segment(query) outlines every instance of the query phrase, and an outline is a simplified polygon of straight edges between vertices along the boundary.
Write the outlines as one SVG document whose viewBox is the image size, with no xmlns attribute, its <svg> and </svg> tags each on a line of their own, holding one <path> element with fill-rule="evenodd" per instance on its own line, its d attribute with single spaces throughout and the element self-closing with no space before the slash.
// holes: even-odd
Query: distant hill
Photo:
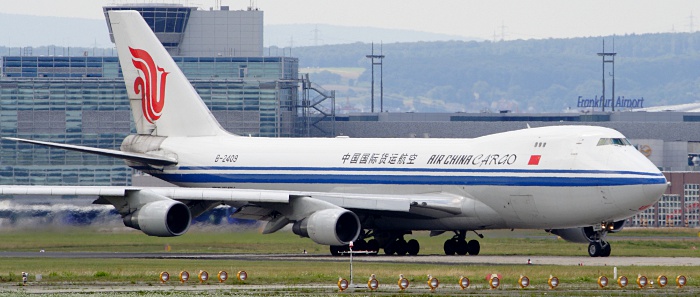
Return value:
<svg viewBox="0 0 700 297">
<path fill-rule="evenodd" d="M 509 110 L 516 112 L 558 112 L 590 110 L 576 106 L 578 97 L 593 98 L 602 94 L 602 59 L 595 54 L 602 51 L 602 37 L 564 39 L 524 40 L 497 42 L 454 41 L 383 44 L 384 64 L 384 87 L 385 109 L 394 112 L 420 111 L 425 112 L 471 112 Z M 615 52 L 615 72 L 616 96 L 623 96 L 628 99 L 645 98 L 643 107 L 700 102 L 700 33 L 667 33 L 660 34 L 614 36 Z M 366 69 L 356 80 L 343 80 L 341 76 L 333 76 L 333 71 L 312 71 L 311 80 L 320 80 L 330 89 L 336 87 L 338 102 L 358 110 L 369 110 L 370 62 L 365 56 L 371 52 L 371 45 L 364 43 L 294 48 L 293 56 L 299 57 L 301 71 L 307 68 L 360 67 Z M 606 37 L 607 51 L 612 51 L 613 37 Z M 378 66 L 374 71 L 378 89 L 379 70 Z M 607 76 L 609 97 L 612 77 Z"/>
<path fill-rule="evenodd" d="M 0 13 L 0 42 L 0 46 L 17 47 L 54 45 L 68 47 L 111 47 L 112 43 L 109 39 L 106 21 L 101 20 L 9 14 Z M 318 24 L 293 24 L 289 25 L 265 25 L 264 30 L 264 46 L 289 47 L 308 46 L 332 44 L 343 44 L 359 42 L 372 43 L 382 43 L 429 41 L 464 40 L 475 40 L 475 38 L 416 31 L 362 27 L 353 27 Z"/>
<path fill-rule="evenodd" d="M 310 79 L 335 92 L 340 111 L 369 111 L 371 74 L 370 61 L 365 56 L 371 53 L 370 42 L 374 41 L 376 53 L 382 41 L 385 109 L 394 112 L 481 112 L 495 112 L 506 109 L 515 112 L 552 112 L 590 110 L 576 106 L 578 97 L 591 98 L 602 95 L 601 58 L 595 54 L 602 51 L 602 37 L 503 41 L 499 42 L 466 40 L 462 37 L 409 31 L 312 25 L 274 25 L 266 27 L 265 43 L 280 45 L 265 48 L 265 55 L 291 55 L 299 58 L 300 72 L 310 73 Z M 700 102 L 700 33 L 666 33 L 605 37 L 608 51 L 617 51 L 615 67 L 616 95 L 628 98 L 644 98 L 644 107 Z M 84 55 L 114 55 L 109 39 L 105 21 L 67 18 L 8 15 L 0 14 L 0 55 Z M 379 70 L 377 66 L 375 73 L 377 100 L 379 95 Z M 20 51 L 21 46 L 57 45 Z M 318 42 L 319 46 L 300 46 Z M 290 41 L 295 45 L 288 49 Z M 608 84 L 613 77 L 607 76 Z"/>
<path fill-rule="evenodd" d="M 358 27 L 340 26 L 320 24 L 288 24 L 284 25 L 266 25 L 264 29 L 264 43 L 266 47 L 272 46 L 279 47 L 291 47 L 346 44 L 360 42 L 365 43 L 369 43 L 373 42 L 378 45 L 381 43 L 394 43 L 399 42 L 438 41 L 461 40 L 459 41 L 480 40 L 477 38 L 408 30 L 389 29 L 366 27 Z"/>
</svg>

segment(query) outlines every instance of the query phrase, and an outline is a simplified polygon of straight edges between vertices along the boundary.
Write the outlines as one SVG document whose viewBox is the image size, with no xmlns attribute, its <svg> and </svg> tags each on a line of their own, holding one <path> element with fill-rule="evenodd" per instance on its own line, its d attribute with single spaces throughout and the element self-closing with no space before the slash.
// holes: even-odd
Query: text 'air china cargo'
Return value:
<svg viewBox="0 0 700 297">
<path fill-rule="evenodd" d="M 124 159 L 129 166 L 179 186 L 175 188 L 135 187 L 1 186 L 1 195 L 81 195 L 100 196 L 94 203 L 113 205 L 123 218 L 124 224 L 153 236 L 178 236 L 187 232 L 193 218 L 219 205 L 236 207 L 233 217 L 267 221 L 263 233 L 273 233 L 290 224 L 294 233 L 330 247 L 332 255 L 346 254 L 352 241 L 355 250 L 400 255 L 420 253 L 419 241 L 407 237 L 415 230 L 428 230 L 434 237 L 443 233 L 453 234 L 444 243 L 445 255 L 478 255 L 481 247 L 477 240 L 465 240 L 469 231 L 496 229 L 545 229 L 568 240 L 587 243 L 590 256 L 609 256 L 611 246 L 605 239 L 607 233 L 621 230 L 626 219 L 653 205 L 668 187 L 664 175 L 620 133 L 612 129 L 590 126 L 576 126 L 531 128 L 468 139 L 368 139 L 336 138 L 256 138 L 233 135 L 223 129 L 138 12 L 134 11 L 110 11 L 109 16 L 137 132 L 124 140 L 119 151 L 14 138 L 7 139 Z"/>
</svg>

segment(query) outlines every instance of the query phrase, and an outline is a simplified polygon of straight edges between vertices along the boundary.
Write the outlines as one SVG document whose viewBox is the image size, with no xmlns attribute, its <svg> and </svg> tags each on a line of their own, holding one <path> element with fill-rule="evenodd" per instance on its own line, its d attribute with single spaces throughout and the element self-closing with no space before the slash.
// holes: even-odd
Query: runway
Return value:
<svg viewBox="0 0 700 297">
<path fill-rule="evenodd" d="M 700 266 L 700 258 L 694 257 L 616 257 L 594 258 L 586 256 L 530 256 L 522 255 L 512 256 L 490 255 L 468 256 L 427 255 L 411 256 L 364 256 L 354 256 L 353 260 L 359 262 L 423 263 L 428 264 L 455 265 L 527 265 L 529 258 L 531 265 L 596 266 Z M 9 258 L 89 258 L 100 259 L 104 258 L 119 259 L 190 259 L 213 260 L 235 260 L 252 261 L 261 260 L 268 261 L 272 260 L 289 261 L 311 261 L 344 262 L 348 261 L 348 257 L 337 257 L 322 255 L 296 254 L 210 254 L 188 253 L 111 253 L 89 252 L 0 252 L 0 257 Z"/>
</svg>

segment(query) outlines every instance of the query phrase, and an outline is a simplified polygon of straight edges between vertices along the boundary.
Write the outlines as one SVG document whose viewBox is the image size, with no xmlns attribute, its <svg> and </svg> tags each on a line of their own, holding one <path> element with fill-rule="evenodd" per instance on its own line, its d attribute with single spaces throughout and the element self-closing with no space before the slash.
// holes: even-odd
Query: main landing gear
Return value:
<svg viewBox="0 0 700 297">
<path fill-rule="evenodd" d="M 465 238 L 467 230 L 461 230 L 459 231 L 455 231 L 455 234 L 452 238 L 445 241 L 443 248 L 446 255 L 467 255 L 465 254 L 474 255 L 478 255 L 480 251 L 480 243 L 476 240 L 471 240 L 467 242 Z M 483 238 L 483 235 L 476 233 L 481 238 Z"/>
<path fill-rule="evenodd" d="M 615 229 L 613 223 L 604 223 L 599 226 L 594 226 L 594 233 L 589 244 L 588 248 L 588 252 L 591 257 L 606 257 L 610 256 L 611 252 L 611 244 L 604 240 L 609 230 Z"/>
<path fill-rule="evenodd" d="M 420 247 L 419 243 L 416 239 L 412 239 L 407 241 L 401 236 L 394 241 L 387 244 L 384 248 L 384 253 L 387 255 L 391 255 L 395 254 L 401 256 L 408 254 L 409 255 L 416 255 L 420 252 Z"/>
<path fill-rule="evenodd" d="M 353 251 L 355 255 L 377 255 L 381 247 L 384 251 L 384 254 L 389 255 L 397 255 L 401 256 L 406 255 L 417 255 L 420 250 L 420 243 L 415 239 L 405 240 L 403 236 L 410 233 L 404 232 L 386 232 L 376 233 L 371 230 L 362 233 L 359 239 L 353 242 Z M 333 256 L 345 255 L 349 255 L 349 248 L 348 244 L 343 246 L 330 246 L 330 251 Z M 371 237 L 373 239 L 366 240 Z"/>
<path fill-rule="evenodd" d="M 363 239 L 359 239 L 353 243 L 353 252 L 360 252 L 369 255 L 377 255 L 379 248 L 379 244 L 377 240 L 373 239 L 366 241 Z M 330 246 L 330 251 L 333 256 L 349 255 L 350 248 L 349 245 L 344 245 L 342 246 Z"/>
</svg>

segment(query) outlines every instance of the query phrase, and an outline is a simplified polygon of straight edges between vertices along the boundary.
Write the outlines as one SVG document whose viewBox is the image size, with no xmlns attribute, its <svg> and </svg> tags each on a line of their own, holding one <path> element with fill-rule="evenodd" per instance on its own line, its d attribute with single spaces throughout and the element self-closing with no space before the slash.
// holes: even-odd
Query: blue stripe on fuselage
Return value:
<svg viewBox="0 0 700 297">
<path fill-rule="evenodd" d="M 658 184 L 666 184 L 665 178 L 625 177 L 534 177 L 512 176 L 437 176 L 415 175 L 349 175 L 327 174 L 237 174 L 215 173 L 197 173 L 177 174 L 151 173 L 155 176 L 169 182 L 180 183 L 257 183 L 308 184 L 383 184 L 406 185 L 466 185 L 507 186 L 531 186 L 564 187 L 607 186 Z"/>
<path fill-rule="evenodd" d="M 347 167 L 245 167 L 223 166 L 200 167 L 198 166 L 183 166 L 177 168 L 177 170 L 190 171 L 322 171 L 327 172 L 331 171 L 350 172 L 441 172 L 464 173 L 533 173 L 540 174 L 544 173 L 567 174 L 605 174 L 634 175 L 653 176 L 660 177 L 664 175 L 660 172 L 623 171 L 605 170 L 577 170 L 555 169 L 482 169 L 440 168 L 384 168 L 362 167 L 355 168 Z M 135 169 L 144 170 L 148 170 L 153 168 L 147 167 L 134 167 Z"/>
</svg>

